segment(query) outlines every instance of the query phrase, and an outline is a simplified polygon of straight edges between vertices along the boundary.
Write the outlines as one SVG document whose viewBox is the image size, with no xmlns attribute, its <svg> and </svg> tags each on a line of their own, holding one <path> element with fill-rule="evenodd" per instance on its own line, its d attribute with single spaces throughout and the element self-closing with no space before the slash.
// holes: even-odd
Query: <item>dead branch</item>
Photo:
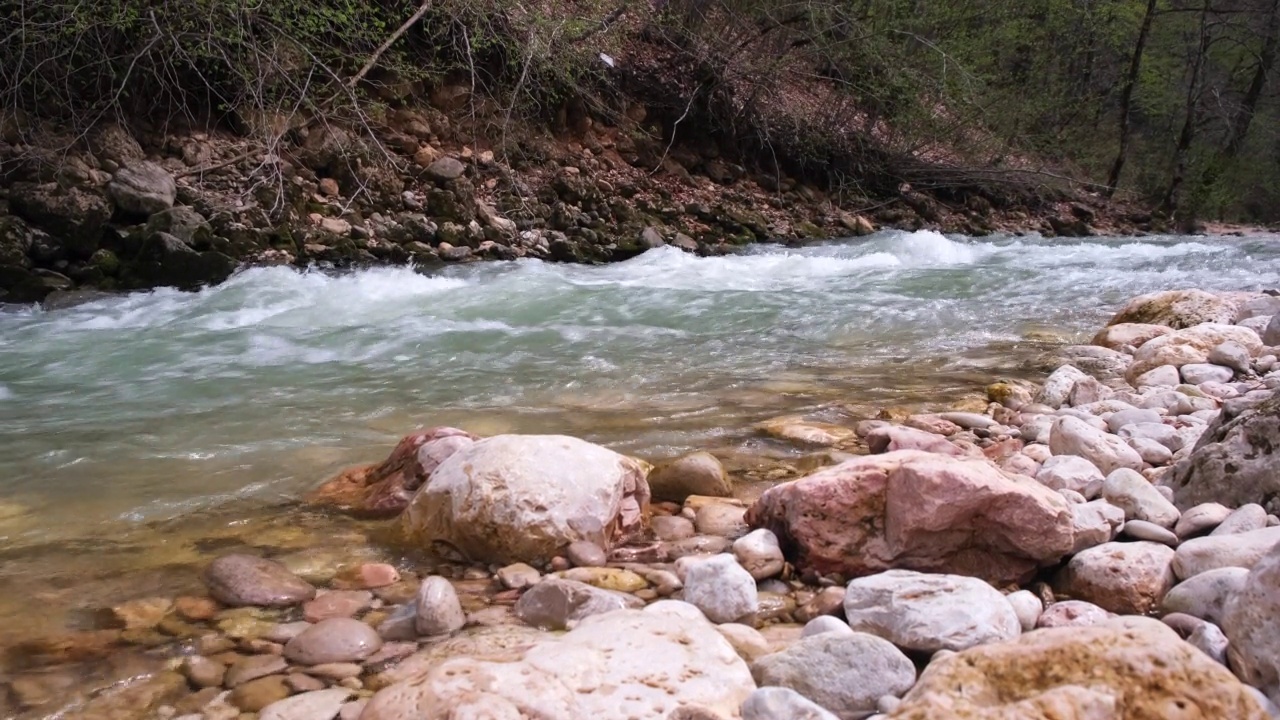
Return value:
<svg viewBox="0 0 1280 720">
<path fill-rule="evenodd" d="M 432 0 L 425 0 L 415 13 L 398 28 L 378 47 L 365 64 L 347 83 L 349 88 L 354 88 L 372 69 L 388 48 L 393 44 L 428 12 L 432 4 Z"/>
</svg>

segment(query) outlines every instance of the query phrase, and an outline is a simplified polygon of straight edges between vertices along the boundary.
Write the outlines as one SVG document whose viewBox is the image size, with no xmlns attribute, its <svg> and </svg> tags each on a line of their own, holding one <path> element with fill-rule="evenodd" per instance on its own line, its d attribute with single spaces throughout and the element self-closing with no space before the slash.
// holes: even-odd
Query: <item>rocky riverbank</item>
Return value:
<svg viewBox="0 0 1280 720">
<path fill-rule="evenodd" d="M 587 123 L 556 135 L 521 125 L 520 157 L 506 156 L 464 128 L 458 115 L 427 106 L 392 111 L 373 136 L 324 124 L 285 128 L 292 141 L 269 152 L 231 132 L 162 132 L 139 138 L 116 124 L 97 128 L 84 137 L 44 130 L 36 141 L 9 123 L 0 137 L 0 303 L 63 302 L 89 291 L 113 291 L 168 286 L 190 289 L 223 281 L 239 267 L 261 265 L 335 268 L 408 263 L 427 268 L 441 264 L 527 257 L 585 264 L 622 260 L 663 244 L 706 255 L 727 253 L 744 244 L 866 235 L 878 228 L 933 229 L 979 236 L 997 232 L 1027 231 L 1055 235 L 1127 234 L 1161 229 L 1150 215 L 1085 194 L 1037 204 L 1001 204 L 979 194 L 942 199 L 903 185 L 896 197 L 875 199 L 854 196 L 780 173 L 760 174 L 706 142 L 661 146 L 635 129 L 644 127 L 644 108 L 637 105 L 620 126 Z"/>
<path fill-rule="evenodd" d="M 315 490 L 309 504 L 375 518 L 379 541 L 401 556 L 385 563 L 362 550 L 225 554 L 204 568 L 205 593 L 140 598 L 111 608 L 104 627 L 18 648 L 22 663 L 7 681 L 19 717 L 46 717 L 70 689 L 60 666 L 111 656 L 127 680 L 80 701 L 62 717 L 389 719 L 429 717 L 816 718 L 1276 717 L 1280 638 L 1274 628 L 1280 555 L 1274 448 L 1280 440 L 1280 298 L 1264 294 L 1215 295 L 1190 289 L 1134 298 L 1089 345 L 1062 348 L 1057 369 L 1041 384 L 999 381 L 987 388 L 988 404 L 929 414 L 885 414 L 848 428 L 788 417 L 759 424 L 757 432 L 821 452 L 817 468 L 802 477 L 747 496 L 715 456 L 701 452 L 652 465 L 572 437 L 522 435 L 481 436 L 445 427 L 408 435 L 384 462 L 346 471 Z"/>
</svg>

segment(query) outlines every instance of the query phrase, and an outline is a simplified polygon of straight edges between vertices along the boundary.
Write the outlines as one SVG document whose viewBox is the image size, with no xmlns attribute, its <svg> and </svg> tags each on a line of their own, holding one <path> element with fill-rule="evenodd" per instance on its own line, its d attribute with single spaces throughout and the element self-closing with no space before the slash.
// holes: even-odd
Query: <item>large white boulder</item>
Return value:
<svg viewBox="0 0 1280 720">
<path fill-rule="evenodd" d="M 853 580 L 847 585 L 844 606 L 846 617 L 852 629 L 882 637 L 901 648 L 918 651 L 959 650 L 985 643 L 1009 640 L 1021 634 L 1021 623 L 1016 612 L 1002 594 L 982 580 L 958 575 L 929 574 L 900 570 L 891 571 Z"/>
<path fill-rule="evenodd" d="M 605 548 L 642 530 L 648 500 L 647 464 L 582 440 L 565 436 L 501 435 L 481 440 L 455 452 L 436 468 L 402 515 L 402 525 L 409 538 L 421 546 L 476 562 L 507 564 L 515 562 L 546 563 L 574 541 L 589 540 Z"/>
</svg>

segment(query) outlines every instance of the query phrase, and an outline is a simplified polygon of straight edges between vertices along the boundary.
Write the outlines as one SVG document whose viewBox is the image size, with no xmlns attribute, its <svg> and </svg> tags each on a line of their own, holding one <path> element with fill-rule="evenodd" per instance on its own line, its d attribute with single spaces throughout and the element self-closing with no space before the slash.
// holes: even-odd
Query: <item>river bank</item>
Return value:
<svg viewBox="0 0 1280 720">
<path fill-rule="evenodd" d="M 1135 283 L 1164 283 L 1180 273 L 1202 272 L 1229 287 L 1250 283 L 1265 285 L 1273 261 L 1261 253 L 1265 246 L 1250 247 L 1239 255 L 1224 255 L 1228 246 L 1198 245 L 1199 241 L 1171 242 L 1165 245 L 1121 240 L 1100 244 L 1026 246 L 1022 240 L 999 243 L 956 243 L 945 245 L 926 235 L 926 240 L 892 236 L 876 247 L 855 246 L 856 260 L 840 255 L 842 247 L 785 252 L 775 251 L 745 258 L 696 260 L 672 251 L 659 251 L 648 259 L 655 265 L 618 265 L 629 275 L 600 275 L 611 269 L 585 270 L 578 280 L 588 288 L 604 285 L 634 292 L 664 277 L 663 296 L 671 296 L 672 307 L 688 308 L 690 322 L 706 324 L 709 309 L 730 307 L 743 314 L 724 316 L 715 325 L 738 328 L 743 340 L 727 344 L 724 336 L 704 347 L 690 341 L 701 336 L 683 332 L 674 341 L 719 362 L 722 374 L 733 369 L 722 362 L 730 351 L 750 357 L 745 341 L 760 347 L 762 364 L 731 372 L 722 391 L 704 384 L 691 395 L 673 396 L 642 379 L 624 394 L 608 393 L 586 401 L 581 392 L 592 388 L 591 376 L 566 368 L 583 385 L 570 390 L 578 397 L 565 404 L 559 414 L 526 411 L 537 408 L 527 394 L 514 415 L 495 406 L 486 411 L 471 401 L 433 414 L 426 421 L 386 411 L 388 398 L 375 398 L 366 411 L 348 414 L 372 425 L 356 435 L 363 438 L 356 454 L 377 462 L 404 429 L 425 421 L 434 424 L 453 422 L 482 436 L 510 432 L 567 432 L 584 436 L 656 461 L 695 449 L 710 449 L 732 479 L 736 501 L 717 501 L 712 505 L 734 507 L 740 512 L 778 482 L 796 478 L 843 459 L 846 452 L 863 453 L 868 448 L 858 436 L 874 428 L 876 416 L 906 421 L 909 426 L 945 431 L 949 427 L 932 413 L 953 409 L 984 411 L 1009 420 L 987 406 L 984 387 L 995 379 L 1037 379 L 1059 363 L 1040 359 L 1041 351 L 1062 346 L 1064 338 L 1087 339 L 1110 308 L 1100 305 L 1105 298 L 1116 297 L 1120 303 Z M 333 578 L 361 563 L 393 564 L 403 581 L 391 584 L 402 590 L 412 585 L 412 577 L 436 573 L 452 577 L 474 622 L 508 627 L 511 619 L 507 602 L 515 599 L 505 584 L 490 577 L 496 568 L 445 563 L 405 551 L 385 522 L 362 521 L 273 502 L 270 498 L 291 485 L 261 488 L 222 510 L 211 504 L 191 515 L 191 506 L 170 515 L 174 519 L 143 522 L 123 534 L 104 526 L 104 538 L 81 534 L 74 545 L 47 535 L 43 542 L 22 541 L 22 532 L 12 534 L 5 565 L 6 586 L 27 588 L 27 594 L 5 592 L 17 605 L 11 609 L 9 627 L 31 630 L 32 610 L 21 600 L 31 597 L 47 607 L 68 606 L 74 611 L 56 620 L 56 612 L 39 615 L 53 621 L 41 632 L 27 632 L 23 643 L 9 645 L 10 699 L 21 698 L 32 706 L 26 716 L 41 717 L 49 711 L 39 706 L 64 694 L 100 686 L 102 677 L 133 677 L 159 671 L 141 693 L 155 692 L 156 703 L 176 703 L 183 712 L 196 700 L 183 700 L 184 692 L 162 668 L 175 651 L 174 639 L 210 623 L 221 628 L 218 632 L 265 631 L 267 626 L 249 618 L 289 620 L 292 614 L 229 611 L 209 621 L 163 610 L 161 617 L 168 618 L 158 634 L 147 618 L 157 619 L 146 603 L 129 602 L 154 597 L 203 596 L 202 571 L 212 557 L 239 551 L 269 555 L 320 586 L 337 587 Z M 211 301 L 216 308 L 256 317 L 253 327 L 263 327 L 261 315 L 238 294 L 218 299 L 218 292 L 244 292 L 232 287 L 204 292 L 204 296 L 137 296 L 137 304 L 124 303 L 108 313 L 106 307 L 90 305 L 32 318 L 43 323 L 62 322 L 83 332 L 111 317 L 116 319 L 105 326 L 126 334 L 120 341 L 146 353 L 146 335 L 129 337 L 128 322 L 160 318 L 190 327 L 195 317 L 188 313 L 156 312 L 161 306 L 153 303 L 180 300 Z M 831 331 L 849 332 L 847 317 L 829 326 L 826 319 L 854 312 L 869 313 L 857 325 L 863 328 L 874 312 L 896 293 L 903 294 L 903 313 L 918 313 L 921 307 L 930 308 L 931 322 L 898 335 L 876 333 L 885 344 L 872 365 L 853 369 L 845 382 L 832 375 L 837 357 L 849 358 L 848 345 Z M 1061 286 L 1039 288 L 1048 295 L 1061 295 L 1062 289 L 1100 275 L 1088 262 L 1130 267 L 1132 273 L 1101 294 L 1098 287 L 1076 286 L 1077 296 L 1092 298 L 1091 310 L 1067 309 L 1065 314 L 1047 318 L 1040 299 L 1027 297 L 1025 306 L 984 325 L 979 319 L 999 302 L 1013 303 L 1005 276 L 1023 278 L 1024 288 L 1036 285 L 1025 280 L 1032 268 L 1041 265 L 1044 279 L 1057 276 Z M 775 650 L 792 643 L 799 628 L 790 623 L 816 590 L 816 576 L 784 575 L 784 587 L 766 583 L 760 596 L 769 607 L 758 623 Z M 354 459 L 350 449 L 337 453 L 309 435 L 307 450 L 280 456 L 276 463 L 302 482 L 292 486 L 304 489 Z M 811 373 L 793 371 L 772 356 L 766 335 L 746 319 L 754 317 L 772 329 L 807 318 L 822 340 L 806 350 L 802 336 L 788 335 L 782 341 L 792 358 L 820 359 L 819 347 L 826 347 L 827 361 L 814 363 Z M 209 449 L 231 451 L 225 471 L 230 486 L 245 488 L 246 471 L 268 477 L 281 471 L 265 469 L 225 439 L 213 442 Z M 639 596 L 650 601 L 675 588 L 648 578 L 644 572 L 668 572 L 660 564 L 643 571 L 633 566 L 617 568 L 597 583 L 636 582 L 633 577 L 617 571 L 628 569 L 643 581 Z M 392 379 L 390 391 L 413 386 L 384 373 L 409 361 L 402 349 L 386 348 L 387 365 L 372 365 L 359 374 Z M 83 452 L 84 459 L 64 466 L 73 477 L 97 477 L 99 489 L 111 487 L 101 472 L 106 466 Z M 192 471 L 159 458 L 153 482 L 139 489 L 151 493 Z M 762 316 L 745 301 L 780 296 L 799 313 L 794 321 L 770 312 Z M 150 379 L 147 392 L 155 393 L 165 386 L 160 367 L 178 368 L 171 357 L 158 356 L 154 370 L 133 363 L 132 371 Z M 812 305 L 810 298 L 827 297 L 842 287 L 854 297 L 869 292 L 857 279 L 880 286 L 880 293 L 864 297 L 865 308 L 851 304 L 845 295 L 829 297 L 830 306 Z M 203 452 L 177 424 L 173 442 L 186 443 L 191 462 L 203 463 L 205 483 L 220 475 L 208 473 L 210 457 L 196 458 Z M 947 362 L 932 366 L 920 359 L 926 354 L 920 347 L 893 344 L 904 338 L 929 338 L 933 353 L 950 356 Z M 408 597 L 375 590 L 362 614 L 373 613 L 366 620 L 376 622 L 379 604 L 394 606 Z M 207 370 L 216 368 L 218 351 L 199 333 L 191 337 Z M 240 653 L 273 653 L 272 641 L 242 637 L 236 641 Z M 448 378 L 446 367 L 428 363 L 408 376 L 443 381 Z M 604 388 L 616 384 L 615 373 L 634 374 L 630 365 L 596 368 Z M 963 313 L 954 305 L 961 269 L 965 274 L 963 286 L 976 290 Z M 19 398 L 38 381 L 32 376 L 16 381 L 6 375 L 6 389 Z M 911 390 L 897 357 L 915 357 L 912 374 L 920 378 L 919 390 Z M 797 445 L 795 437 L 813 437 L 813 431 L 835 438 L 830 447 Z M 625 344 L 615 349 L 618 355 L 592 358 L 581 367 L 586 368 L 602 360 L 613 364 L 637 350 Z M 312 414 L 316 406 L 285 384 L 283 397 Z M 680 289 L 686 278 L 673 273 L 672 260 L 690 264 L 687 288 L 698 288 L 704 297 Z M 197 404 L 192 406 L 194 426 L 208 422 L 212 408 Z M 527 299 L 534 286 L 522 285 L 519 275 L 502 277 Z M 227 332 L 229 316 L 208 315 L 213 332 Z M 327 387 L 348 387 L 345 404 L 359 397 L 350 381 L 330 380 Z M 92 712 L 105 713 L 103 707 L 130 695 L 104 694 Z M 609 303 L 583 302 L 581 298 L 561 298 L 572 307 L 597 308 Z M 1010 317 L 1038 318 L 1011 333 L 1007 326 Z M 718 543 L 728 548 L 729 538 L 714 533 L 692 544 Z M 873 347 L 861 332 L 852 341 L 861 355 Z M 1008 446 L 990 435 L 969 439 L 977 445 Z M 843 269 L 825 282 L 813 270 L 835 266 Z M 971 326 L 972 336 L 956 344 L 955 327 Z M 1228 267 L 1248 271 L 1249 281 L 1223 274 Z M 1015 258 L 1029 258 L 1037 252 L 1050 253 L 1029 265 L 1015 263 Z M 708 399 L 714 397 L 719 407 L 740 403 L 734 411 L 710 410 Z M 328 336 L 335 330 L 310 326 L 315 318 L 306 316 L 301 324 Z M 376 687 L 368 670 L 359 675 L 361 688 Z M 6 520 L 31 521 L 30 512 L 7 513 Z M 317 288 L 323 296 L 341 287 L 327 280 Z M 657 505 L 658 512 L 680 514 L 682 505 Z M 448 307 L 465 316 L 467 303 L 455 299 Z M 934 255 L 922 263 L 920 242 L 927 242 Z M 80 512 L 69 494 L 58 500 L 69 510 Z M 759 276 L 744 272 L 753 263 L 767 264 Z M 299 431 L 286 418 L 279 429 L 287 435 Z M 698 425 L 711 428 L 710 434 L 688 434 L 688 429 Z M 719 529 L 731 537 L 737 533 L 735 520 Z M 381 277 L 375 287 L 396 286 L 395 278 Z M 48 485 L 52 479 L 47 470 L 31 478 Z M 343 416 L 321 413 L 317 419 L 330 424 Z M 915 294 L 927 290 L 943 293 L 931 301 Z M 694 376 L 706 376 L 707 370 L 696 364 L 688 369 Z M 417 400 L 439 407 L 441 402 L 426 394 Z M 267 400 L 266 415 L 277 414 L 279 405 Z M 1064 261 L 1077 267 L 1070 277 L 1063 276 Z M 369 345 L 387 341 L 363 336 L 357 342 Z M 400 295 L 383 299 L 392 306 L 405 303 Z M 712 272 L 717 263 L 728 263 L 723 276 Z M 545 280 L 538 265 L 522 268 Z M 953 441 L 968 438 L 973 431 L 950 434 Z M 291 367 L 301 368 L 294 351 L 288 351 Z M 503 371 L 511 376 L 523 376 L 525 371 L 514 367 Z M 446 348 L 445 358 L 454 359 L 461 348 Z M 242 414 L 250 405 L 227 399 Z M 639 296 L 631 296 L 622 306 L 636 308 Z M 793 418 L 784 422 L 763 422 L 782 414 Z M 126 467 L 131 474 L 147 466 L 135 462 Z M 514 347 L 498 347 L 504 355 L 520 354 Z M 81 437 L 90 437 L 100 432 L 84 426 Z M 951 310 L 941 312 L 943 297 L 950 297 Z M 1045 334 L 1054 325 L 1064 328 L 1065 334 Z M 711 519 L 703 518 L 700 533 L 713 526 Z M 1003 325 L 1007 340 L 990 333 Z M 663 347 L 654 347 L 655 356 L 671 356 Z M 669 378 L 673 387 L 686 382 L 678 375 Z M 67 555 L 82 557 L 83 564 L 68 563 Z M 376 315 L 386 310 L 375 302 L 369 309 Z M 393 649 L 408 651 L 402 641 L 392 641 Z M 84 411 L 93 404 L 80 390 Z M 839 315 L 829 317 L 824 307 L 839 308 Z M 98 353 L 110 357 L 113 352 L 98 345 Z M 698 531 L 698 510 L 689 519 Z M 190 612 L 191 601 L 181 601 L 178 606 Z M 244 391 L 267 399 L 250 385 Z M 84 677 L 99 677 L 98 683 L 84 683 Z M 570 356 L 578 353 L 571 344 L 564 349 Z M 882 367 L 873 376 L 866 371 L 878 364 Z M 278 383 L 281 376 L 268 373 L 268 380 Z M 242 365 L 238 383 L 248 380 Z M 439 297 L 430 293 L 427 301 L 437 304 Z M 394 328 L 394 319 L 383 316 L 383 321 Z M 1205 266 L 1210 260 L 1220 261 L 1222 266 Z M 651 344 L 661 334 L 644 336 Z M 550 323 L 563 323 L 553 312 Z M 648 362 L 643 355 L 635 359 L 641 365 Z M 562 343 L 574 334 L 559 334 Z M 6 367 L 33 366 L 6 362 Z M 170 415 L 169 426 L 182 417 Z M 1010 456 L 999 460 L 1010 468 Z M 1117 263 L 1118 257 L 1130 258 L 1128 263 Z M 39 325 L 46 333 L 55 326 Z M 603 349 L 612 343 L 592 343 Z M 832 348 L 847 348 L 832 356 Z M 112 493 L 129 490 L 123 484 Z M 235 660 L 228 655 L 214 662 Z M 287 346 L 267 344 L 278 351 Z M 110 377 L 94 371 L 99 380 Z M 334 298 L 339 305 L 350 299 Z M 119 356 L 106 367 L 124 360 Z"/>
</svg>

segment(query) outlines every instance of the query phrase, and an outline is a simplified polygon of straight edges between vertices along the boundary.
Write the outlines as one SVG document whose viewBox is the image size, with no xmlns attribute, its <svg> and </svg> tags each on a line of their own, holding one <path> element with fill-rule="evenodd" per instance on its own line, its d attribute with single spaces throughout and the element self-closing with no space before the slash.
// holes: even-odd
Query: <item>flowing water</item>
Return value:
<svg viewBox="0 0 1280 720">
<path fill-rule="evenodd" d="M 570 433 L 641 456 L 660 457 L 690 448 L 750 444 L 750 424 L 769 417 L 839 404 L 859 408 L 946 400 L 1023 369 L 1024 362 L 1047 343 L 1085 340 L 1123 300 L 1144 291 L 1185 287 L 1246 291 L 1280 285 L 1280 238 L 1160 237 L 1137 239 L 948 238 L 933 232 L 886 232 L 865 240 L 833 242 L 797 250 L 765 245 L 731 257 L 698 258 L 665 248 L 610 267 L 583 267 L 527 261 L 459 266 L 424 275 L 407 269 L 373 269 L 337 276 L 279 268 L 243 271 L 223 285 L 196 293 L 162 290 L 107 299 L 63 310 L 0 309 L 0 593 L 10 602 L 91 603 L 75 591 L 90 565 L 100 578 L 112 575 L 108 547 L 125 542 L 134 553 L 159 553 L 173 564 L 196 562 L 199 550 L 173 551 L 182 528 L 229 507 L 280 507 L 347 463 L 380 459 L 399 436 L 416 427 L 449 423 L 487 434 L 505 431 Z M 29 591 L 37 578 L 45 581 L 45 596 Z"/>
</svg>

